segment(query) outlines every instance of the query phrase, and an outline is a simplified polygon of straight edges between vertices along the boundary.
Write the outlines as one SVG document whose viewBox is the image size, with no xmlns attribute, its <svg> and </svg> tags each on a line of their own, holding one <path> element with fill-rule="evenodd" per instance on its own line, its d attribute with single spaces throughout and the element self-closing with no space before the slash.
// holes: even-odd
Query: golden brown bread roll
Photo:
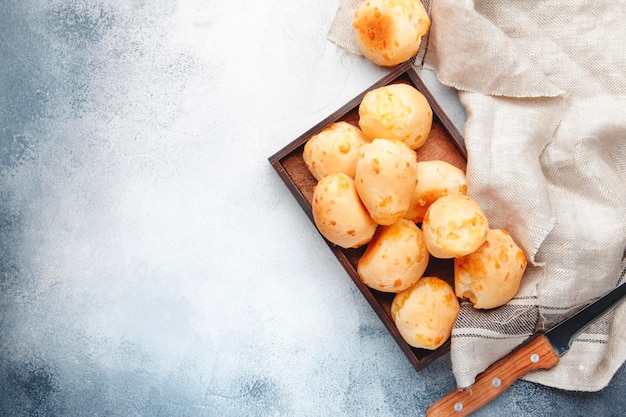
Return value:
<svg viewBox="0 0 626 417">
<path fill-rule="evenodd" d="M 518 291 L 523 274 L 527 265 L 527 261 L 523 252 L 517 245 L 507 231 L 503 229 L 494 229 L 488 231 L 486 240 L 475 252 L 454 260 L 455 292 L 458 297 L 468 299 L 472 302 L 475 308 L 482 309 L 488 309 L 502 306 L 512 299 Z"/>
<path fill-rule="evenodd" d="M 403 141 L 413 150 L 423 146 L 429 135 L 432 125 L 432 110 L 425 96 L 410 84 L 396 83 L 370 90 L 364 96 L 359 106 L 359 125 L 363 133 L 371 139 L 378 138 L 395 139 Z"/>
<path fill-rule="evenodd" d="M 422 277 L 417 283 L 396 295 L 393 300 L 391 308 L 391 314 L 395 324 L 401 336 L 410 346 L 432 350 L 436 349 L 445 343 L 449 338 L 460 309 L 460 304 L 450 284 L 437 277 Z"/>
<path fill-rule="evenodd" d="M 312 202 L 312 212 L 315 224 L 322 235 L 331 242 L 344 248 L 356 248 L 368 243 L 372 238 L 378 226 L 371 218 L 359 198 L 352 178 L 343 173 L 335 173 L 322 178 L 315 187 Z"/>
<path fill-rule="evenodd" d="M 465 173 L 459 168 L 444 161 L 438 160 L 422 161 L 417 163 L 417 172 L 418 182 L 413 192 L 410 205 L 405 217 L 417 223 L 421 223 L 428 208 L 432 203 L 442 196 L 452 194 L 466 194 L 467 188 L 467 182 Z"/>
<path fill-rule="evenodd" d="M 429 259 L 429 254 L 426 248 L 422 232 L 416 224 L 405 218 L 389 226 L 380 226 L 358 263 L 357 270 L 362 281 L 369 287 L 379 291 L 396 293 L 409 287 L 419 280 L 426 269 Z"/>
<path fill-rule="evenodd" d="M 408 60 L 419 51 L 422 36 L 428 32 L 430 25 L 429 17 L 421 1 L 417 0 L 365 0 L 358 5 L 353 16 L 352 24 L 356 42 L 362 54 L 368 59 L 381 66 L 393 66 Z"/>
<path fill-rule="evenodd" d="M 309 139 L 305 145 L 303 153 L 303 159 L 306 165 L 309 170 L 317 180 L 321 180 L 324 176 L 335 173 L 342 172 L 353 178 L 354 178 L 359 149 L 361 145 L 369 142 L 369 139 L 356 127 L 346 122 L 341 121 L 333 123 Z"/>
<path fill-rule="evenodd" d="M 403 218 L 409 206 L 412 193 L 417 181 L 416 165 L 417 161 L 415 152 L 408 147 L 405 143 L 397 140 L 376 139 L 361 147 L 359 159 L 356 166 L 355 181 L 358 194 L 373 220 L 377 223 L 383 225 L 390 225 Z"/>
<path fill-rule="evenodd" d="M 422 229 L 428 250 L 434 257 L 446 259 L 464 256 L 477 250 L 484 242 L 489 228 L 488 221 L 482 209 L 476 201 L 465 195 L 449 195 L 441 197 L 431 204 L 424 217 L 422 224 Z"/>
</svg>

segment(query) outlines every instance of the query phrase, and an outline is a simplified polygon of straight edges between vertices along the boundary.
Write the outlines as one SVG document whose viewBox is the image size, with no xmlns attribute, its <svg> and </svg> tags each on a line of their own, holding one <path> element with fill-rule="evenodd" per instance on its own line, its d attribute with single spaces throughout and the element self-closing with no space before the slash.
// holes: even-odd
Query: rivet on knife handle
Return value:
<svg viewBox="0 0 626 417">
<path fill-rule="evenodd" d="M 471 388 L 453 391 L 432 405 L 426 413 L 426 417 L 448 417 L 465 416 L 479 409 L 499 395 L 527 372 L 538 369 L 548 369 L 554 367 L 559 362 L 559 357 L 548 340 L 542 333 L 530 339 L 508 355 L 498 361 L 478 376 Z"/>
</svg>

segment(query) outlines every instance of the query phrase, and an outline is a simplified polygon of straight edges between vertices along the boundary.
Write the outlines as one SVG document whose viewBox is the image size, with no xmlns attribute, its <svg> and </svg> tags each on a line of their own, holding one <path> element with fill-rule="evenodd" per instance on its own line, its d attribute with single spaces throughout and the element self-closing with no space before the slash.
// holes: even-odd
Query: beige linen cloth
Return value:
<svg viewBox="0 0 626 417">
<path fill-rule="evenodd" d="M 598 1 L 485 1 L 433 0 L 424 3 L 431 16 L 431 29 L 414 62 L 434 70 L 442 83 L 456 88 L 467 115 L 464 133 L 468 156 L 468 193 L 484 207 L 492 228 L 506 228 L 525 252 L 529 262 L 519 293 L 508 305 L 488 311 L 477 311 L 465 302 L 453 331 L 451 357 L 458 387 L 472 386 L 475 376 L 538 330 L 546 330 L 625 280 L 626 216 L 626 2 L 618 0 Z M 568 390 L 595 391 L 605 387 L 626 358 L 626 305 L 622 305 L 581 334 L 554 369 L 529 373 L 524 379 Z M 351 14 L 359 1 L 343 0 L 327 37 L 350 52 L 359 53 L 350 31 Z"/>
</svg>

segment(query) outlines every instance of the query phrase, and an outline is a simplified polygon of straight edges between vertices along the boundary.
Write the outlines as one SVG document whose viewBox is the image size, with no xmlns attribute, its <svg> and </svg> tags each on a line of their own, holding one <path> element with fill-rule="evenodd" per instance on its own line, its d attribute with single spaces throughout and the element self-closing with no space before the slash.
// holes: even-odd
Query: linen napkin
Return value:
<svg viewBox="0 0 626 417">
<path fill-rule="evenodd" d="M 468 154 L 468 193 L 482 205 L 493 228 L 506 228 L 526 253 L 529 263 L 517 296 L 506 305 L 493 310 L 477 310 L 464 302 L 452 334 L 451 359 L 458 387 L 470 387 L 476 376 L 538 330 L 546 330 L 625 280 L 626 258 L 626 51 L 621 47 L 626 35 L 626 6 L 623 1 L 558 0 L 547 2 L 432 0 L 424 3 L 431 17 L 431 28 L 421 56 L 417 56 L 413 64 L 433 69 L 442 83 L 457 89 L 468 118 L 463 130 Z M 552 370 L 530 372 L 523 379 L 567 390 L 594 391 L 605 387 L 626 358 L 626 304 L 597 322 L 575 340 L 570 350 Z M 342 34 L 350 30 L 348 17 L 359 1 L 343 0 L 327 38 L 351 52 L 358 53 Z"/>
</svg>

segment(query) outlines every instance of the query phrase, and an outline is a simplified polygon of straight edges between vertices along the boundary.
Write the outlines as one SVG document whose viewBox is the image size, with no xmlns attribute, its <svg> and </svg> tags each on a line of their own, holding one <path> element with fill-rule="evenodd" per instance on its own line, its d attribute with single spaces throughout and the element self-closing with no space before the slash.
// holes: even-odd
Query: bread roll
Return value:
<svg viewBox="0 0 626 417">
<path fill-rule="evenodd" d="M 416 224 L 406 219 L 402 219 L 389 226 L 380 226 L 358 263 L 357 270 L 362 281 L 369 287 L 379 291 L 396 293 L 409 287 L 419 280 L 427 267 L 429 259 L 429 254 L 426 248 L 422 232 Z"/>
<path fill-rule="evenodd" d="M 467 190 L 467 182 L 465 173 L 459 168 L 444 161 L 438 160 L 422 161 L 417 163 L 417 172 L 418 182 L 413 192 L 410 205 L 405 217 L 417 223 L 421 223 L 428 208 L 433 202 L 444 195 L 457 194 L 465 195 Z"/>
<path fill-rule="evenodd" d="M 365 94 L 359 106 L 359 125 L 363 133 L 371 139 L 378 138 L 395 139 L 403 141 L 413 150 L 423 146 L 429 135 L 432 125 L 432 110 L 425 96 L 414 87 L 403 83 L 396 83 L 371 90 Z"/>
<path fill-rule="evenodd" d="M 346 122 L 341 121 L 333 123 L 309 139 L 305 145 L 303 153 L 303 159 L 308 169 L 318 181 L 325 176 L 334 173 L 342 172 L 351 177 L 354 178 L 359 149 L 361 145 L 369 142 L 369 139 L 356 127 Z"/>
<path fill-rule="evenodd" d="M 393 66 L 408 60 L 417 53 L 421 43 L 421 38 L 429 31 L 430 21 L 428 15 L 422 3 L 418 0 L 366 0 L 358 5 L 353 16 L 352 24 L 356 42 L 361 53 L 368 59 L 381 66 Z"/>
<path fill-rule="evenodd" d="M 403 218 L 410 204 L 411 196 L 417 180 L 416 166 L 417 162 L 416 155 L 405 143 L 395 140 L 376 139 L 361 147 L 359 159 L 356 166 L 355 179 L 356 187 L 359 195 L 373 220 L 377 223 L 383 225 L 390 225 Z"/>
<path fill-rule="evenodd" d="M 450 337 L 453 326 L 457 318 L 460 308 L 459 302 L 455 295 L 451 285 L 437 277 L 422 277 L 417 283 L 396 295 L 393 300 L 391 307 L 391 315 L 398 330 L 403 339 L 412 347 L 433 350 L 444 344 Z"/>
<path fill-rule="evenodd" d="M 477 309 L 490 309 L 504 305 L 514 297 L 518 290 L 528 262 L 523 252 L 517 245 L 506 230 L 502 229 L 488 230 L 486 241 L 475 252 L 454 260 L 455 292 L 458 297 L 470 300 Z"/>
<path fill-rule="evenodd" d="M 489 228 L 488 221 L 482 209 L 473 199 L 465 195 L 448 195 L 439 198 L 429 206 L 422 223 L 422 229 L 427 247 L 431 255 L 438 258 L 445 259 L 464 256 L 477 250 L 484 242 Z"/>
<path fill-rule="evenodd" d="M 344 173 L 335 173 L 322 178 L 315 187 L 312 202 L 312 212 L 315 224 L 322 235 L 331 242 L 343 248 L 357 248 L 369 242 L 376 231 L 377 225 L 371 218 L 360 200 L 355 187 L 354 180 Z"/>
</svg>

